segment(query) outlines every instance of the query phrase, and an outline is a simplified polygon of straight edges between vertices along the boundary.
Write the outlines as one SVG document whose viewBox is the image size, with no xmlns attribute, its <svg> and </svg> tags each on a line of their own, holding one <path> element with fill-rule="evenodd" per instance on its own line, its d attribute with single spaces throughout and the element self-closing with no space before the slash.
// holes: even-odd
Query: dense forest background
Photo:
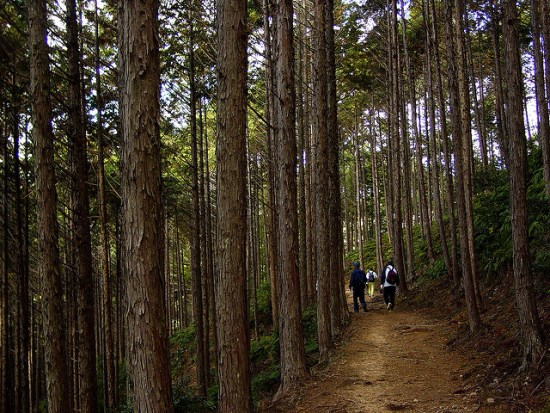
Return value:
<svg viewBox="0 0 550 413">
<path fill-rule="evenodd" d="M 544 334 L 549 290 L 550 248 L 550 6 L 547 0 L 451 0 L 335 2 L 331 0 L 307 0 L 140 2 L 11 0 L 0 2 L 1 271 L 0 284 L 1 412 L 252 411 L 262 398 L 282 399 L 306 376 L 311 365 L 325 362 L 349 321 L 344 289 L 352 260 L 379 271 L 392 258 L 401 274 L 400 294 L 404 297 L 432 287 L 449 289 L 467 318 L 466 336 L 495 335 L 487 327 L 487 288 L 507 284 L 514 292 L 514 314 L 509 327 L 521 374 L 548 366 Z"/>
</svg>

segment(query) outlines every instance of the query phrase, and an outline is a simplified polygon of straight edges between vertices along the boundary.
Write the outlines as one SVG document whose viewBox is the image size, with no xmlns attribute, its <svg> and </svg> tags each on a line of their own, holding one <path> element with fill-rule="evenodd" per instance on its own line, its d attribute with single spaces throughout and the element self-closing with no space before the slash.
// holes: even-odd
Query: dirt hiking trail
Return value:
<svg viewBox="0 0 550 413">
<path fill-rule="evenodd" d="M 447 349 L 443 323 L 413 309 L 401 307 L 397 296 L 395 311 L 387 311 L 379 293 L 373 298 L 367 298 L 368 313 L 351 314 L 351 323 L 342 342 L 334 352 L 327 367 L 313 369 L 311 380 L 305 383 L 285 405 L 268 411 L 275 412 L 329 412 L 333 413 L 409 411 L 450 413 L 459 412 L 498 412 L 497 407 L 488 405 L 485 401 L 480 405 L 475 391 L 466 389 L 462 376 L 472 362 L 466 356 Z"/>
</svg>

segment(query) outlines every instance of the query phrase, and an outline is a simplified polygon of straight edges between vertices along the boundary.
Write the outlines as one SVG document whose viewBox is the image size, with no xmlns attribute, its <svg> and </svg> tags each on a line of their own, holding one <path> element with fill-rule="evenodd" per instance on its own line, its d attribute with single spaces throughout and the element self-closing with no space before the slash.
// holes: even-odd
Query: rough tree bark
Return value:
<svg viewBox="0 0 550 413">
<path fill-rule="evenodd" d="M 120 1 L 119 17 L 123 31 L 120 35 L 119 49 L 122 56 L 121 74 L 123 81 L 121 116 L 123 142 L 122 155 L 123 166 L 122 183 L 122 196 L 124 259 L 127 284 L 128 359 L 133 386 L 134 408 L 141 413 L 158 412 L 172 412 L 171 385 L 163 279 L 163 252 L 164 240 L 160 144 L 160 59 L 158 36 L 158 0 L 146 0 L 138 3 Z"/>
<path fill-rule="evenodd" d="M 71 164 L 71 200 L 73 208 L 72 215 L 74 230 L 74 245 L 76 256 L 77 303 L 78 325 L 78 349 L 79 399 L 80 411 L 93 413 L 97 411 L 97 392 L 95 314 L 95 282 L 92 267 L 91 237 L 90 230 L 88 188 L 87 182 L 88 176 L 88 169 L 87 148 L 80 70 L 81 60 L 78 42 L 78 26 L 75 0 L 67 0 L 67 51 L 69 59 L 68 77 L 69 83 L 68 96 L 69 130 L 68 134 L 69 144 L 69 153 Z"/>
<path fill-rule="evenodd" d="M 247 8 L 246 1 L 220 0 L 217 4 L 217 71 L 218 83 L 217 148 L 216 152 L 217 166 L 217 247 L 219 271 L 215 284 L 215 291 L 217 307 L 218 360 L 218 408 L 221 413 L 242 412 L 252 412 L 249 360 L 249 338 L 246 261 L 246 119 L 247 28 Z"/>
<path fill-rule="evenodd" d="M 464 285 L 466 302 L 469 318 L 470 332 L 478 331 L 481 327 L 481 320 L 475 296 L 475 291 L 472 271 L 468 238 L 466 203 L 466 195 L 463 182 L 464 178 L 464 159 L 462 139 L 461 101 L 460 99 L 458 70 L 456 66 L 457 60 L 457 53 L 455 47 L 455 40 L 456 32 L 453 31 L 453 9 L 452 0 L 445 0 L 445 18 L 447 61 L 449 65 L 449 74 L 448 78 L 451 103 L 451 122 L 456 163 L 456 189 L 458 209 L 458 216 L 460 235 L 460 250 L 462 258 L 462 273 Z M 461 37 L 461 32 L 457 31 Z"/>
<path fill-rule="evenodd" d="M 550 123 L 548 101 L 549 101 L 545 86 L 544 56 L 542 42 L 541 8 L 540 5 L 546 0 L 531 0 L 531 24 L 533 32 L 533 48 L 535 76 L 535 91 L 537 106 L 538 128 L 538 137 L 541 147 L 543 158 L 543 171 L 545 182 L 546 193 L 550 198 Z M 550 78 L 550 71 L 545 75 Z"/>
<path fill-rule="evenodd" d="M 401 151 L 400 116 L 400 108 L 399 101 L 400 95 L 399 86 L 398 53 L 397 4 L 397 0 L 391 0 L 390 5 L 390 43 L 392 47 L 389 58 L 390 58 L 391 93 L 390 96 L 390 131 L 388 165 L 389 167 L 389 186 L 391 186 L 391 198 L 390 205 L 392 242 L 393 250 L 393 260 L 395 265 L 402 274 L 400 278 L 400 286 L 401 290 L 405 295 L 408 291 L 406 280 L 404 255 L 403 250 L 403 236 L 401 203 L 399 198 L 401 193 L 402 171 Z"/>
<path fill-rule="evenodd" d="M 314 51 L 314 97 L 316 147 L 315 154 L 316 161 L 315 168 L 316 186 L 316 222 L 317 268 L 322 269 L 318 272 L 317 307 L 319 358 L 323 362 L 328 356 L 328 351 L 333 346 L 330 321 L 330 277 L 329 273 L 330 263 L 330 229 L 329 225 L 328 162 L 329 141 L 328 137 L 327 120 L 328 107 L 327 103 L 328 95 L 327 86 L 325 25 L 327 0 L 314 0 L 314 30 L 315 35 Z"/>
<path fill-rule="evenodd" d="M 299 291 L 298 252 L 298 237 L 296 167 L 296 148 L 295 119 L 296 101 L 294 75 L 293 8 L 292 0 L 277 0 L 276 5 L 277 12 L 275 34 L 275 84 L 276 101 L 275 138 L 278 157 L 277 180 L 277 194 L 278 228 L 277 237 L 279 272 L 278 278 L 280 355 L 281 371 L 281 382 L 276 398 L 281 397 L 296 385 L 307 373 L 306 366 Z"/>
<path fill-rule="evenodd" d="M 506 59 L 506 77 L 508 81 L 508 91 L 507 96 L 509 115 L 509 122 L 508 126 L 510 143 L 510 152 L 515 155 L 511 157 L 509 168 L 513 254 L 513 265 L 515 284 L 515 292 L 520 324 L 521 342 L 523 353 L 523 367 L 538 362 L 545 351 L 543 340 L 542 327 L 535 302 L 534 282 L 532 274 L 529 247 L 527 207 L 527 146 L 523 116 L 523 92 L 520 52 L 516 3 L 514 0 L 504 0 L 504 13 L 503 30 Z"/>
<path fill-rule="evenodd" d="M 67 354 L 63 316 L 63 302 L 58 298 L 62 296 L 62 281 L 60 273 L 60 259 L 58 245 L 59 230 L 57 218 L 57 196 L 54 157 L 54 138 L 51 121 L 52 115 L 50 96 L 50 75 L 48 58 L 47 35 L 47 11 L 46 0 L 29 0 L 28 5 L 30 55 L 30 93 L 32 105 L 32 134 L 36 167 L 36 180 L 38 244 L 40 261 L 39 271 L 42 284 L 42 301 L 45 354 L 47 402 L 49 411 L 63 413 L 68 412 L 70 408 L 69 398 L 66 393 L 69 386 L 67 370 Z"/>
<path fill-rule="evenodd" d="M 99 36 L 99 21 L 97 0 L 94 0 L 95 61 L 95 78 L 97 102 L 97 149 L 98 153 L 97 170 L 97 189 L 100 235 L 99 247 L 100 253 L 101 314 L 104 346 L 104 376 L 104 402 L 107 409 L 113 409 L 116 405 L 116 387 L 115 352 L 113 334 L 111 291 L 110 247 L 108 226 L 105 173 L 105 159 L 103 119 L 103 99 L 100 63 Z"/>
<path fill-rule="evenodd" d="M 201 221 L 199 175 L 199 160 L 198 147 L 196 95 L 195 76 L 194 70 L 195 66 L 194 58 L 193 23 L 188 22 L 191 31 L 189 49 L 190 79 L 190 123 L 191 145 L 191 175 L 192 233 L 192 237 L 190 241 L 191 247 L 191 272 L 193 295 L 193 311 L 196 333 L 195 339 L 197 352 L 197 383 L 201 396 L 206 396 L 207 388 L 207 376 L 205 334 L 204 288 L 201 261 Z"/>
</svg>

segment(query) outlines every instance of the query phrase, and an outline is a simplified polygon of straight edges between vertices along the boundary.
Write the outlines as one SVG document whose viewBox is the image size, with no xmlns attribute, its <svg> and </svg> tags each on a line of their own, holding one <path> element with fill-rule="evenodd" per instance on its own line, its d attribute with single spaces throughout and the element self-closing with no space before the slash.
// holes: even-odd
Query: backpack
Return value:
<svg viewBox="0 0 550 413">
<path fill-rule="evenodd" d="M 368 273 L 368 282 L 374 282 L 375 278 L 374 277 L 374 273 L 373 275 L 372 271 Z"/>
<path fill-rule="evenodd" d="M 398 275 L 394 268 L 390 268 L 388 273 L 386 277 L 386 281 L 391 284 L 396 284 L 396 283 L 398 279 Z"/>
<path fill-rule="evenodd" d="M 358 276 L 358 275 L 355 276 L 353 281 L 354 287 L 363 288 L 365 287 L 366 283 L 366 278 L 364 272 L 360 271 L 363 273 Z"/>
</svg>

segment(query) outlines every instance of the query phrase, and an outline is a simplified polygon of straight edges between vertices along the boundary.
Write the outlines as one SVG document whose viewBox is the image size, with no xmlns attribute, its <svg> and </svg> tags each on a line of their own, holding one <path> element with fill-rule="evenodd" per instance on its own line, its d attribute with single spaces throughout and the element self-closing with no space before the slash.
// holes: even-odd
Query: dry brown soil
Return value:
<svg viewBox="0 0 550 413">
<path fill-rule="evenodd" d="M 416 412 L 497 412 L 501 410 L 491 404 L 493 400 L 480 400 L 477 393 L 468 391 L 462 375 L 471 367 L 472 361 L 468 356 L 448 349 L 443 321 L 435 320 L 421 310 L 399 307 L 399 297 L 394 311 L 388 312 L 381 301 L 381 296 L 367 299 L 369 311 L 365 313 L 351 314 L 351 323 L 344 338 L 326 366 L 313 369 L 311 380 L 302 384 L 284 405 L 272 406 L 270 412 L 329 412 L 334 413 L 407 411 Z"/>
</svg>

